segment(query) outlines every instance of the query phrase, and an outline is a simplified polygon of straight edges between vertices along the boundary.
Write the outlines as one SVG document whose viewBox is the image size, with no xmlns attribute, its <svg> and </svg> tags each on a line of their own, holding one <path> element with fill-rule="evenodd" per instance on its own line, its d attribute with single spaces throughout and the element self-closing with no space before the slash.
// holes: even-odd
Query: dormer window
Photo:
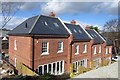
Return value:
<svg viewBox="0 0 120 80">
<path fill-rule="evenodd" d="M 78 30 L 80 34 L 81 32 L 82 34 L 81 30 Z"/>
</svg>

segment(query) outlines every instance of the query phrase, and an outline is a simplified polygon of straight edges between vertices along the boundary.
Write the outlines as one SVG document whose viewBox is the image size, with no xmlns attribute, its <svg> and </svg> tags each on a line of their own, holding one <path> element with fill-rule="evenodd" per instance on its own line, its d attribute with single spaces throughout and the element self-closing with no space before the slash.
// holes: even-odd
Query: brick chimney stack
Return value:
<svg viewBox="0 0 120 80">
<path fill-rule="evenodd" d="M 74 25 L 76 24 L 76 21 L 74 20 L 73 19 L 70 23 Z"/>
<path fill-rule="evenodd" d="M 88 25 L 84 28 L 89 29 L 90 29 L 92 28 Z"/>
<path fill-rule="evenodd" d="M 50 12 L 49 16 L 54 17 L 55 17 L 55 13 L 54 12 Z"/>
</svg>

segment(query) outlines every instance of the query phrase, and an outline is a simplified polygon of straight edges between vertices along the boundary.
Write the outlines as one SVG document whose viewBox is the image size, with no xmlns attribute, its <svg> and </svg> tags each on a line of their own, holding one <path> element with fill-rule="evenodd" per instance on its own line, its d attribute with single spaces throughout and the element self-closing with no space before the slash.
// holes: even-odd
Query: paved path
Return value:
<svg viewBox="0 0 120 80">
<path fill-rule="evenodd" d="M 97 69 L 93 70 L 90 71 L 79 75 L 74 77 L 75 78 L 118 78 L 118 62 L 114 62 L 114 63 L 107 66 L 101 67 Z"/>
</svg>

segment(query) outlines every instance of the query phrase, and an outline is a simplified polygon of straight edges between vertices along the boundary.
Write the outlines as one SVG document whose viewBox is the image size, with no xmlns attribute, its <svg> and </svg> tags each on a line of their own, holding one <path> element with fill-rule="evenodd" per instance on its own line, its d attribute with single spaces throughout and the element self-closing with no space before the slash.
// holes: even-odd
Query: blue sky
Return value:
<svg viewBox="0 0 120 80">
<path fill-rule="evenodd" d="M 13 18 L 8 24 L 6 27 L 12 29 L 18 25 L 26 19 L 33 16 L 41 14 L 45 15 L 49 15 L 49 14 L 52 10 L 56 15 L 56 17 L 58 17 L 62 19 L 63 21 L 68 22 L 69 22 L 74 19 L 78 23 L 81 25 L 85 26 L 86 25 L 90 25 L 97 26 L 101 29 L 103 29 L 102 27 L 106 22 L 107 21 L 111 20 L 112 19 L 118 18 L 118 2 L 117 2 L 113 0 L 113 2 L 66 2 L 62 1 L 58 2 L 54 0 L 49 1 L 51 2 L 23 2 L 21 6 L 19 11 L 17 12 Z"/>
</svg>

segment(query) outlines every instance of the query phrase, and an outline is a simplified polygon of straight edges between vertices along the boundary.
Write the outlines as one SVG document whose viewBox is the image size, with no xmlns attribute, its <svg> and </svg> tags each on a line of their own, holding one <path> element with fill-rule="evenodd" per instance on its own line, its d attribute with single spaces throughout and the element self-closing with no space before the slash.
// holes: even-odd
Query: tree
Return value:
<svg viewBox="0 0 120 80">
<path fill-rule="evenodd" d="M 0 42 L 0 54 L 1 56 L 2 46 L 1 47 L 2 44 L 2 30 L 8 23 L 13 17 L 15 14 L 15 12 L 16 14 L 19 9 L 20 9 L 21 3 L 11 2 L 0 2 L 1 12 L 0 11 L 0 16 L 2 16 L 2 24 L 1 29 Z"/>
<path fill-rule="evenodd" d="M 90 26 L 90 29 L 93 29 L 97 31 L 98 33 L 99 31 L 98 27 Z"/>
<path fill-rule="evenodd" d="M 118 24 L 118 20 L 117 19 L 113 19 L 111 20 L 106 22 L 104 26 L 102 27 L 104 27 L 103 34 L 108 38 L 112 40 L 114 44 L 114 49 L 116 54 L 117 54 L 120 46 L 119 41 L 120 43 L 120 37 L 119 39 L 120 32 L 119 34 L 120 30 L 120 26 Z"/>
</svg>

